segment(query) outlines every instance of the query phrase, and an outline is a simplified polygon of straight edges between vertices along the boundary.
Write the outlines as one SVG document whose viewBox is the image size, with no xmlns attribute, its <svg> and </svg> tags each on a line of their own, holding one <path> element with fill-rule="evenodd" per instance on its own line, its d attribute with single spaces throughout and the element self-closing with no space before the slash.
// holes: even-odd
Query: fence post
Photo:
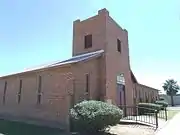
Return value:
<svg viewBox="0 0 180 135">
<path fill-rule="evenodd" d="M 135 120 L 136 118 L 136 124 L 137 122 L 138 112 L 138 108 L 136 104 L 135 108 L 136 110 Z"/>
<path fill-rule="evenodd" d="M 156 130 L 158 127 L 158 112 L 159 111 L 155 110 L 155 114 L 156 124 Z"/>
<path fill-rule="evenodd" d="M 123 108 L 124 116 L 125 118 L 127 115 L 126 107 L 125 104 Z"/>
<path fill-rule="evenodd" d="M 167 122 L 167 110 L 165 106 L 165 118 Z"/>
</svg>

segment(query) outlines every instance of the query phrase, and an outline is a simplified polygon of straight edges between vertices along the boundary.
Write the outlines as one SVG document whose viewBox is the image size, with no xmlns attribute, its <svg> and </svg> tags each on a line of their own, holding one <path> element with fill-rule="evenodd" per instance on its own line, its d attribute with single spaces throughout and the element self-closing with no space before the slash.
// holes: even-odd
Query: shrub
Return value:
<svg viewBox="0 0 180 135">
<path fill-rule="evenodd" d="M 155 111 L 159 112 L 161 109 L 161 105 L 156 104 L 152 103 L 139 103 L 138 105 L 138 109 L 139 115 L 142 115 L 150 113 L 155 113 Z"/>
<path fill-rule="evenodd" d="M 74 131 L 82 133 L 83 132 L 87 132 L 89 133 L 101 131 L 105 130 L 108 126 L 112 126 L 118 124 L 123 114 L 122 110 L 115 106 L 104 102 L 91 100 L 89 101 L 84 101 L 77 104 L 70 110 L 70 117 L 73 124 L 73 129 Z"/>
<path fill-rule="evenodd" d="M 159 101 L 160 99 L 161 101 L 165 99 L 163 97 L 159 97 Z"/>
<path fill-rule="evenodd" d="M 168 103 L 164 101 L 160 100 L 156 100 L 158 101 L 155 101 L 155 104 L 161 105 L 161 109 L 163 110 L 163 109 L 168 107 Z"/>
</svg>

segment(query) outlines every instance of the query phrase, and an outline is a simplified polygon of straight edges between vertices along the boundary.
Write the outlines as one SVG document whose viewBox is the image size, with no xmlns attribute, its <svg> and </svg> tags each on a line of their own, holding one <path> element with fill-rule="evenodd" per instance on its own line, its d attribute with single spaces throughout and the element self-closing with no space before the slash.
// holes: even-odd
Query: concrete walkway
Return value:
<svg viewBox="0 0 180 135">
<path fill-rule="evenodd" d="M 178 113 L 178 114 L 174 116 L 171 120 L 169 120 L 165 126 L 163 128 L 156 132 L 156 135 L 179 135 L 180 133 L 180 113 Z"/>
<path fill-rule="evenodd" d="M 156 127 L 156 121 L 155 117 L 151 116 L 142 115 L 140 116 L 128 116 L 120 120 L 120 124 L 128 123 L 139 124 L 150 126 L 154 127 L 155 129 Z M 164 127 L 162 126 L 166 123 L 165 119 L 158 118 L 158 126 L 159 128 Z"/>
</svg>

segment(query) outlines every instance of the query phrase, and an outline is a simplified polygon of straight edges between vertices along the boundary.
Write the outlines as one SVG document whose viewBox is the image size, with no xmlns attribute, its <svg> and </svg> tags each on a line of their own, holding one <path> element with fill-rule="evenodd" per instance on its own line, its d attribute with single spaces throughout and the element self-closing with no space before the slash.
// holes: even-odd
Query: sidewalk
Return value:
<svg viewBox="0 0 180 135">
<path fill-rule="evenodd" d="M 168 122 L 165 126 L 156 133 L 156 135 L 179 135 L 180 133 L 180 113 L 179 113 L 176 115 L 170 120 Z"/>
<path fill-rule="evenodd" d="M 155 125 L 156 121 L 155 117 L 148 117 L 144 115 L 144 116 L 142 115 L 140 116 L 129 116 L 125 117 L 120 120 L 120 124 L 127 124 L 125 123 L 134 124 L 139 124 L 144 125 L 151 126 L 155 128 L 156 128 L 156 123 Z M 164 126 L 166 122 L 165 119 L 158 118 L 158 124 L 159 128 L 163 127 L 163 124 Z"/>
</svg>

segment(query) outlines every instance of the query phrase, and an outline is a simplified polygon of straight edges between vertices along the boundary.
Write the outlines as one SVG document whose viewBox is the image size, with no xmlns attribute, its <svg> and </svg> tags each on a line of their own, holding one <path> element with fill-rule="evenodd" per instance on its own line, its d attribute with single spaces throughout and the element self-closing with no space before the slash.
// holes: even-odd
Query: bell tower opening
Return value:
<svg viewBox="0 0 180 135">
<path fill-rule="evenodd" d="M 81 21 L 79 19 L 73 22 L 73 56 L 81 54 L 95 51 L 99 50 L 103 50 L 105 49 L 106 37 L 106 22 L 108 15 L 109 17 L 109 12 L 105 9 L 103 9 L 98 11 L 98 14 L 85 20 Z"/>
</svg>

